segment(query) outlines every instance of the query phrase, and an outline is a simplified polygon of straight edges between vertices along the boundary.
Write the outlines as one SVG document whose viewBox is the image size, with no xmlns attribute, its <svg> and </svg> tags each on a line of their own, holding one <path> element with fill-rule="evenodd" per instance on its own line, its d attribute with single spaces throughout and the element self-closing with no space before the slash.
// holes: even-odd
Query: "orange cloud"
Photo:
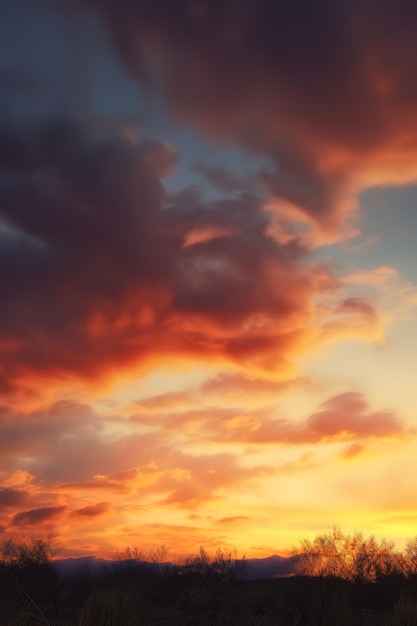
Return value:
<svg viewBox="0 0 417 626">
<path fill-rule="evenodd" d="M 82 517 L 93 518 L 100 516 L 108 512 L 110 506 L 108 502 L 98 502 L 100 503 L 85 506 L 72 512 L 72 516 L 78 517 Z"/>
<path fill-rule="evenodd" d="M 343 452 L 343 457 L 347 459 L 351 459 L 356 457 L 361 454 L 364 450 L 364 446 L 362 444 L 358 443 L 351 443 Z"/>
<path fill-rule="evenodd" d="M 23 526 L 28 527 L 38 526 L 49 522 L 54 521 L 64 513 L 66 508 L 65 506 L 57 506 L 55 507 L 46 507 L 22 512 L 15 515 L 12 520 L 12 526 L 21 527 Z"/>
<path fill-rule="evenodd" d="M 233 516 L 231 517 L 227 517 L 219 519 L 218 522 L 220 524 L 228 524 L 226 525 L 233 524 L 243 522 L 249 519 L 247 516 Z"/>
<path fill-rule="evenodd" d="M 331 398 L 324 403 L 321 410 L 311 415 L 306 423 L 307 429 L 312 435 L 322 438 L 347 437 L 357 437 L 361 438 L 372 437 L 384 437 L 397 436 L 404 433 L 404 428 L 396 415 L 391 411 L 385 411 L 369 412 L 367 404 L 362 394 L 349 392 Z"/>
<path fill-rule="evenodd" d="M 276 417 L 273 410 L 269 408 L 254 410 L 215 407 L 181 411 L 175 410 L 175 404 L 171 410 L 150 415 L 135 415 L 130 418 L 132 422 L 158 425 L 166 431 L 175 431 L 179 429 L 186 435 L 199 439 L 228 442 L 243 442 L 261 444 L 272 444 L 281 443 L 297 445 L 301 444 L 374 438 L 402 437 L 415 432 L 405 427 L 394 411 L 383 410 L 374 412 L 370 410 L 363 394 L 356 392 L 348 392 L 333 397 L 323 403 L 320 410 L 312 414 L 303 422 Z M 359 452 L 358 448 L 352 447 L 351 453 Z"/>
<path fill-rule="evenodd" d="M 153 425 L 153 432 L 141 432 L 137 422 L 115 422 L 122 431 L 110 436 L 102 426 L 102 419 L 95 412 L 80 405 L 61 403 L 49 409 L 28 414 L 13 414 L 14 431 L 10 431 L 10 423 L 0 420 L 0 462 L 4 470 L 0 476 L 0 525 L 4 532 L 20 537 L 40 530 L 57 531 L 66 554 L 98 554 L 110 556 L 133 541 L 147 549 L 169 541 L 178 555 L 192 552 L 200 544 L 215 548 L 234 539 L 237 527 L 242 545 L 251 545 L 261 526 L 277 513 L 271 489 L 278 485 L 286 503 L 280 503 L 280 510 L 294 523 L 302 524 L 290 506 L 294 495 L 292 485 L 312 481 L 313 485 L 320 481 L 321 455 L 327 442 L 350 443 L 349 457 L 360 452 L 360 447 L 378 439 L 380 443 L 411 434 L 395 414 L 387 411 L 372 411 L 362 394 L 346 393 L 329 399 L 304 421 L 277 419 L 271 409 L 239 410 L 233 407 L 209 410 L 167 411 L 164 402 L 159 409 L 143 417 Z M 240 444 L 252 444 L 252 453 L 242 455 Z M 12 456 L 7 451 L 12 432 L 16 440 Z M 258 499 L 267 493 L 271 496 L 267 506 L 259 505 Z M 320 444 L 320 453 L 312 452 L 311 446 Z M 354 463 L 343 463 L 334 468 L 352 467 Z M 219 443 L 229 452 L 216 452 Z M 192 520 L 195 526 L 186 526 Z"/>
<path fill-rule="evenodd" d="M 141 434 L 129 429 L 123 434 L 108 436 L 100 425 L 100 417 L 87 407 L 63 402 L 47 410 L 34 411 L 28 415 L 13 413 L 13 421 L 0 421 L 0 463 L 5 470 L 0 476 L 0 525 L 9 532 L 27 533 L 41 527 L 52 529 L 59 527 L 60 536 L 67 539 L 72 536 L 74 522 L 80 535 L 78 545 L 82 545 L 82 533 L 90 534 L 131 519 L 140 510 L 145 511 L 148 519 L 153 510 L 162 511 L 169 509 L 172 516 L 178 510 L 188 511 L 216 501 L 223 495 L 243 486 L 247 487 L 262 476 L 271 472 L 269 466 L 257 464 L 250 466 L 241 463 L 238 455 L 231 453 L 218 453 L 184 450 L 163 433 Z M 15 444 L 10 452 L 8 443 L 13 440 Z"/>
</svg>

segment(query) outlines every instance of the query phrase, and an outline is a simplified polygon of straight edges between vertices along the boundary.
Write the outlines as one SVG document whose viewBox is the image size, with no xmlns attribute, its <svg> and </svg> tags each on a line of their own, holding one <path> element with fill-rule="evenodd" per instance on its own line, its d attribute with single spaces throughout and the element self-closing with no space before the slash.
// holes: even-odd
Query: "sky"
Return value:
<svg viewBox="0 0 417 626">
<path fill-rule="evenodd" d="M 417 5 L 409 0 L 175 0 L 0 0 L 0 540 L 56 533 L 60 555 L 112 557 L 130 545 L 148 553 L 165 544 L 169 558 L 177 559 L 200 549 L 232 548 L 250 557 L 286 554 L 302 540 L 336 526 L 394 540 L 399 547 L 417 531 L 415 356 L 417 352 L 417 86 Z"/>
</svg>

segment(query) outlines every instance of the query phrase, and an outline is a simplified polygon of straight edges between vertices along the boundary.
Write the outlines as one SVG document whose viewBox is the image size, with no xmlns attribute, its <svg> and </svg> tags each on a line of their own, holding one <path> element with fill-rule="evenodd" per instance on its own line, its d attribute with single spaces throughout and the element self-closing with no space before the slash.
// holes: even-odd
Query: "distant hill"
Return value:
<svg viewBox="0 0 417 626">
<path fill-rule="evenodd" d="M 246 559 L 246 580 L 256 580 L 268 578 L 273 578 L 287 576 L 294 574 L 296 557 L 284 557 L 278 555 L 274 555 L 264 558 L 256 558 Z"/>
<path fill-rule="evenodd" d="M 68 576 L 83 575 L 95 577 L 101 574 L 115 562 L 113 561 L 91 556 L 86 556 L 86 557 L 59 559 L 54 561 L 53 563 L 60 577 Z"/>
<path fill-rule="evenodd" d="M 251 558 L 245 559 L 244 578 L 247 580 L 256 580 L 288 576 L 294 573 L 294 570 L 296 557 L 284 557 L 277 555 L 273 555 L 265 558 Z M 92 556 L 85 557 L 61 559 L 54 561 L 54 564 L 60 577 L 82 575 L 95 577 L 101 574 L 117 562 Z M 165 564 L 171 567 L 175 567 L 170 563 Z"/>
</svg>

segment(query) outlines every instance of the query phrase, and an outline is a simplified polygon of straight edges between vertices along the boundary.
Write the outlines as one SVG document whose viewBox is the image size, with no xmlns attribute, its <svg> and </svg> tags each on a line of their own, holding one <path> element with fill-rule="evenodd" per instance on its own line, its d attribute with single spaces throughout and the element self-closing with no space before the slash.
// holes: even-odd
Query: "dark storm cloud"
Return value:
<svg viewBox="0 0 417 626">
<path fill-rule="evenodd" d="M 83 4 L 95 7 L 106 22 L 122 59 L 138 79 L 153 82 L 166 94 L 172 109 L 180 121 L 194 124 L 217 137 L 231 139 L 252 150 L 268 154 L 275 162 L 275 172 L 261 175 L 277 198 L 288 202 L 328 230 L 337 227 L 355 203 L 353 194 L 366 185 L 415 179 L 417 173 L 412 164 L 416 156 L 417 90 L 414 79 L 417 68 L 417 7 L 411 0 L 381 2 L 377 0 L 282 0 L 181 0 L 171 3 L 161 0 L 84 0 Z"/>
<path fill-rule="evenodd" d="M 23 388 L 33 373 L 55 377 L 68 374 L 90 378 L 130 363 L 144 363 L 154 355 L 198 355 L 206 358 L 221 357 L 269 369 L 283 362 L 302 336 L 311 311 L 310 296 L 338 285 L 324 268 L 299 265 L 307 252 L 296 239 L 280 245 L 267 234 L 268 218 L 262 208 L 262 200 L 250 192 L 211 202 L 204 201 L 195 189 L 168 196 L 159 178 L 171 170 L 177 157 L 173 148 L 162 142 L 137 144 L 117 134 L 106 135 L 71 122 L 55 121 L 39 127 L 3 127 L 0 131 L 0 280 L 4 296 L 0 313 L 0 378 L 4 395 Z"/>
</svg>

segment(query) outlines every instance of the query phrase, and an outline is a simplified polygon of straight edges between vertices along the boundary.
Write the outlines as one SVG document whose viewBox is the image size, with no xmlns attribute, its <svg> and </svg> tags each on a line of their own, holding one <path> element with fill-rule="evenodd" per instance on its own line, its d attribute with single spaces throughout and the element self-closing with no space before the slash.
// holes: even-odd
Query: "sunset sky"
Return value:
<svg viewBox="0 0 417 626">
<path fill-rule="evenodd" d="M 63 556 L 95 555 L 110 558 L 129 544 L 147 552 L 165 544 L 171 560 L 204 548 L 230 547 L 251 557 L 282 553 L 333 525 L 395 540 L 399 547 L 417 532 L 417 3 L 408 0 L 55 0 L 0 0 L 0 540 L 57 532 Z"/>
</svg>

